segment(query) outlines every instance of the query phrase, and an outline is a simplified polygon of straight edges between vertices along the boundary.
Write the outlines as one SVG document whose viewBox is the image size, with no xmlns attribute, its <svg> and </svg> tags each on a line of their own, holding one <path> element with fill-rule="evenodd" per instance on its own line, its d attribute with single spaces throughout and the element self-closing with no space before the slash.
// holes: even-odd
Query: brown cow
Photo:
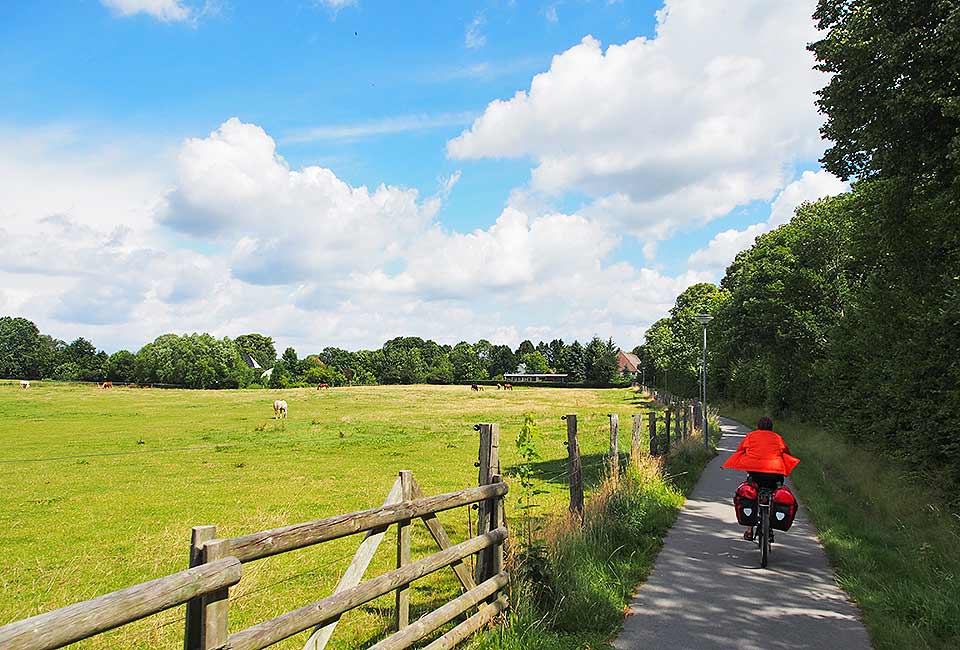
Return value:
<svg viewBox="0 0 960 650">
<path fill-rule="evenodd" d="M 511 390 L 511 392 L 513 388 L 512 384 L 508 383 L 505 383 L 504 386 L 504 390 Z"/>
<path fill-rule="evenodd" d="M 100 389 L 104 389 L 113 388 L 113 383 L 109 381 L 107 381 L 100 385 Z"/>
</svg>

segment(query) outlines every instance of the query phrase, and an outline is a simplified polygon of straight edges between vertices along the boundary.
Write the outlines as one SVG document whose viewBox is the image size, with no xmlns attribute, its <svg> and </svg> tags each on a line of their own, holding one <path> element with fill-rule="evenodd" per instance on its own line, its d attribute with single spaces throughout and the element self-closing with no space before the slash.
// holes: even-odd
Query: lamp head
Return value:
<svg viewBox="0 0 960 650">
<path fill-rule="evenodd" d="M 700 314 L 695 316 L 695 318 L 702 326 L 706 327 L 710 321 L 712 321 L 714 317 L 708 314 Z"/>
</svg>

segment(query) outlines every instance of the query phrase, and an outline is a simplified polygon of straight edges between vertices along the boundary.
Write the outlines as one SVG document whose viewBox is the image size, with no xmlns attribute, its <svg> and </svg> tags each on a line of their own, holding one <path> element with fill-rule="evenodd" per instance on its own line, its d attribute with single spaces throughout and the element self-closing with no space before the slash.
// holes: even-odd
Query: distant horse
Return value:
<svg viewBox="0 0 960 650">
<path fill-rule="evenodd" d="M 497 390 L 501 390 L 503 388 L 501 384 L 499 383 L 497 383 Z"/>
<path fill-rule="evenodd" d="M 20 380 L 20 388 L 23 389 L 29 389 L 30 387 L 30 382 L 27 380 Z"/>
<path fill-rule="evenodd" d="M 317 388 L 317 390 L 326 389 L 330 388 L 329 387 L 329 384 L 325 383 L 320 383 Z"/>
<path fill-rule="evenodd" d="M 476 384 L 472 384 L 470 388 L 474 391 L 483 391 L 483 387 Z"/>
<path fill-rule="evenodd" d="M 503 390 L 508 390 L 512 391 L 513 387 L 512 384 L 508 383 L 505 383 L 503 387 L 505 389 Z"/>
<path fill-rule="evenodd" d="M 113 383 L 109 381 L 105 381 L 107 382 L 103 382 L 100 386 L 101 389 L 104 389 L 113 388 Z"/>
<path fill-rule="evenodd" d="M 286 400 L 274 400 L 273 406 L 275 414 L 275 418 L 286 418 L 288 411 L 288 406 Z"/>
</svg>

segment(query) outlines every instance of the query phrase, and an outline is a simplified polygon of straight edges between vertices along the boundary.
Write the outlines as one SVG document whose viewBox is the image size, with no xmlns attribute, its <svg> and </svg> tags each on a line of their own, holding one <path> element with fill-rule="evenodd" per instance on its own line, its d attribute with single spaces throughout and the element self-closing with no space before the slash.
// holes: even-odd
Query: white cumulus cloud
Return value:
<svg viewBox="0 0 960 650">
<path fill-rule="evenodd" d="M 719 233 L 704 247 L 691 254 L 688 259 L 688 266 L 698 269 L 722 269 L 729 265 L 739 252 L 752 246 L 757 237 L 790 221 L 796 210 L 802 203 L 842 193 L 848 189 L 849 185 L 826 171 L 806 171 L 796 180 L 783 189 L 771 205 L 770 217 L 764 222 L 753 224 L 744 229 L 730 229 Z"/>
<path fill-rule="evenodd" d="M 606 219 L 640 238 L 663 239 L 679 228 L 711 220 L 748 201 L 770 199 L 789 179 L 789 169 L 796 161 L 816 158 L 823 149 L 813 94 L 824 82 L 804 44 L 817 37 L 811 16 L 815 0 L 770 3 L 765 0 L 746 0 L 734 3 L 669 0 L 658 14 L 656 36 L 604 47 L 592 36 L 554 58 L 548 71 L 534 76 L 529 88 L 506 100 L 494 100 L 468 130 L 447 143 L 448 155 L 455 159 L 530 157 L 536 162 L 531 181 L 534 190 L 555 194 L 579 190 L 598 200 L 588 216 Z"/>
<path fill-rule="evenodd" d="M 274 140 L 259 127 L 231 117 L 207 137 L 186 140 L 178 156 L 176 188 L 169 194 L 160 220 L 170 228 L 200 238 L 213 238 L 232 247 L 232 269 L 238 278 L 257 284 L 283 284 L 309 279 L 318 274 L 339 276 L 360 269 L 370 269 L 402 253 L 402 245 L 431 222 L 440 200 L 419 201 L 418 191 L 382 185 L 373 190 L 344 183 L 329 169 L 311 165 L 294 171 L 277 152 Z"/>
</svg>

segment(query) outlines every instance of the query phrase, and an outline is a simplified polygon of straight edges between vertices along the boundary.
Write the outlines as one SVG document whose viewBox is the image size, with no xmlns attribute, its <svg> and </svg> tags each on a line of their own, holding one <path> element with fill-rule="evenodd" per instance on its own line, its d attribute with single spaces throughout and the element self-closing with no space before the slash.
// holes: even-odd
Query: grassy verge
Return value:
<svg viewBox="0 0 960 650">
<path fill-rule="evenodd" d="M 675 447 L 667 461 L 644 457 L 638 467 L 630 467 L 618 483 L 604 481 L 588 499 L 582 527 L 567 518 L 552 521 L 529 540 L 524 540 L 508 566 L 515 577 L 511 595 L 511 612 L 506 622 L 475 641 L 472 647 L 487 650 L 576 650 L 608 648 L 608 642 L 622 626 L 625 609 L 636 586 L 649 572 L 663 539 L 684 501 L 684 494 L 696 481 L 709 456 L 695 439 Z"/>
<path fill-rule="evenodd" d="M 774 426 L 802 461 L 792 475 L 804 505 L 836 570 L 839 583 L 860 606 L 874 647 L 878 650 L 911 649 L 951 649 L 960 647 L 960 554 L 956 553 L 960 537 L 960 514 L 950 511 L 936 496 L 904 471 L 904 464 L 896 464 L 869 450 L 852 446 L 842 439 L 806 423 L 785 419 Z M 722 412 L 745 423 L 754 423 L 761 412 L 745 407 L 728 407 Z"/>
</svg>

